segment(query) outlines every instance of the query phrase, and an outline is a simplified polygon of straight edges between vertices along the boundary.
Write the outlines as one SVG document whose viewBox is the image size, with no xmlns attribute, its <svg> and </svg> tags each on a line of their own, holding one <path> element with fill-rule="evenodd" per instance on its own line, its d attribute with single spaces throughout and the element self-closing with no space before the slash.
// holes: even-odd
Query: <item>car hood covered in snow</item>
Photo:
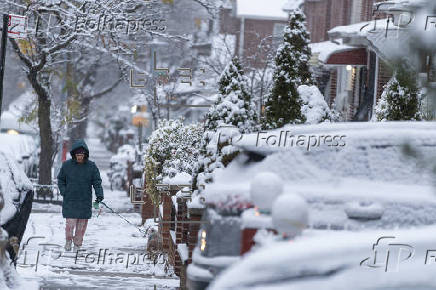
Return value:
<svg viewBox="0 0 436 290">
<path fill-rule="evenodd" d="M 434 242 L 436 238 L 436 226 L 425 226 L 418 229 L 389 231 L 369 231 L 354 233 L 346 231 L 337 232 L 307 233 L 293 241 L 285 241 L 275 242 L 248 254 L 239 262 L 226 269 L 211 285 L 208 290 L 225 289 L 324 289 L 435 289 L 436 283 L 434 276 L 436 265 L 434 258 Z M 388 250 L 390 257 L 386 263 Z"/>
</svg>

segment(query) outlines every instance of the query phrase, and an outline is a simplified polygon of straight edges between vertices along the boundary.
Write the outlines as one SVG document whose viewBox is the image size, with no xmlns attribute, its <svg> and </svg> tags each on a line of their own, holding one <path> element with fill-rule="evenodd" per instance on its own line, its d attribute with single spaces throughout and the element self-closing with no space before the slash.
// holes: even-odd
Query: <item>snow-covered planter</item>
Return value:
<svg viewBox="0 0 436 290">
<path fill-rule="evenodd" d="M 280 177 L 276 174 L 271 172 L 262 172 L 257 174 L 256 174 L 250 184 L 250 196 L 253 202 L 258 209 L 260 213 L 270 213 L 274 201 L 277 197 L 283 193 L 283 182 Z"/>
<path fill-rule="evenodd" d="M 274 201 L 272 208 L 272 220 L 274 228 L 285 238 L 293 238 L 301 234 L 304 228 L 306 228 L 308 223 L 308 204 L 303 198 L 298 195 L 294 194 L 283 194 Z"/>
</svg>

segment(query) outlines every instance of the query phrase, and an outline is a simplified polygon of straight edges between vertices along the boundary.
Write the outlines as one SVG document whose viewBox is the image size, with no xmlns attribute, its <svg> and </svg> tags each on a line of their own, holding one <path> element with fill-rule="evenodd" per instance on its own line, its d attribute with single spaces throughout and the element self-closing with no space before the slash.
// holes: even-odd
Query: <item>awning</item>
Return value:
<svg viewBox="0 0 436 290">
<path fill-rule="evenodd" d="M 326 62 L 326 64 L 331 65 L 367 65 L 367 49 L 365 48 L 355 48 L 351 50 L 334 53 L 330 55 Z"/>
<path fill-rule="evenodd" d="M 357 47 L 333 42 L 329 41 L 317 43 L 312 43 L 309 45 L 312 51 L 312 56 L 309 62 L 311 66 L 312 65 L 326 64 L 349 65 L 366 65 L 366 49 L 361 47 Z"/>
</svg>

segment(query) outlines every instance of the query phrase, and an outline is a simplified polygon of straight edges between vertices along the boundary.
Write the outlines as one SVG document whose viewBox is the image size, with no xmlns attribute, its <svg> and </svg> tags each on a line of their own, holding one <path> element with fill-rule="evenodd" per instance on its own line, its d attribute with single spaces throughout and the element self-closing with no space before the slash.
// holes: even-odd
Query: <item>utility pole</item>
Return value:
<svg viewBox="0 0 436 290">
<path fill-rule="evenodd" d="M 0 61 L 0 121 L 1 119 L 2 106 L 3 94 L 3 82 L 5 66 L 6 46 L 6 45 L 8 30 L 9 15 L 7 14 L 3 14 L 3 18 L 2 35 L 1 40 Z"/>
</svg>

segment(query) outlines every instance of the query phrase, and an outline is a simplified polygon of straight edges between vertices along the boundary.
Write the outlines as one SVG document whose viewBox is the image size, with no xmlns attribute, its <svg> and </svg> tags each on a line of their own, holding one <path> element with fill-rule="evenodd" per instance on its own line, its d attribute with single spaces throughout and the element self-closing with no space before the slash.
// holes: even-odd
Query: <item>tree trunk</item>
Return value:
<svg viewBox="0 0 436 290">
<path fill-rule="evenodd" d="M 84 119 L 80 122 L 76 123 L 73 124 L 70 134 L 70 140 L 74 141 L 78 139 L 85 139 L 86 137 L 89 115 L 90 106 L 91 100 L 88 98 L 81 98 L 80 101 L 81 102 L 80 107 L 81 108 L 80 119 Z"/>
<path fill-rule="evenodd" d="M 44 185 L 52 185 L 52 180 L 51 171 L 53 164 L 52 158 L 54 153 L 53 146 L 53 139 L 52 134 L 51 123 L 50 119 L 51 103 L 50 99 L 46 96 L 38 96 L 38 101 L 39 105 L 38 110 L 38 115 L 40 132 L 41 146 L 41 150 L 39 164 L 39 184 Z M 52 196 L 52 191 L 48 190 L 44 190 L 40 192 L 43 196 Z"/>
<path fill-rule="evenodd" d="M 40 137 L 40 142 L 41 150 L 39 160 L 39 178 L 38 183 L 41 185 L 52 185 L 52 179 L 51 172 L 53 164 L 54 146 L 54 142 L 52 134 L 51 121 L 50 117 L 51 115 L 51 101 L 46 90 L 37 79 L 37 72 L 30 72 L 27 76 L 38 97 L 38 121 Z M 48 197 L 53 196 L 52 190 L 46 189 L 38 190 L 38 195 Z"/>
</svg>

